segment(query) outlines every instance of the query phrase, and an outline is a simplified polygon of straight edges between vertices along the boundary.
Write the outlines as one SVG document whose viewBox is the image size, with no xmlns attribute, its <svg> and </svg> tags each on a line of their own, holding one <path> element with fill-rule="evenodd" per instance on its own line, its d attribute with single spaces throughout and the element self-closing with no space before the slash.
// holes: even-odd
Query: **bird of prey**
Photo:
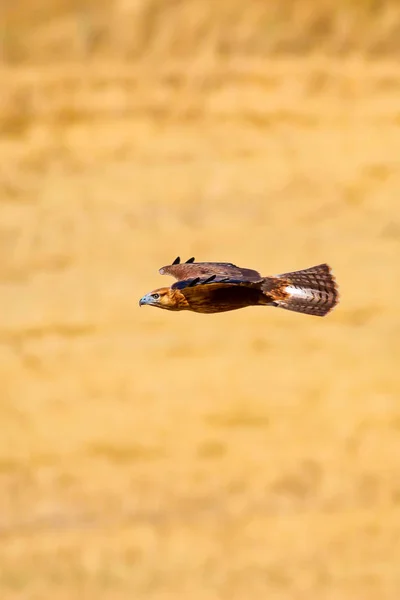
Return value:
<svg viewBox="0 0 400 600">
<path fill-rule="evenodd" d="M 182 264 L 178 256 L 173 263 L 160 269 L 160 274 L 172 275 L 177 281 L 170 287 L 158 288 L 142 297 L 139 302 L 139 306 L 148 305 L 172 311 L 188 310 L 200 313 L 216 313 L 229 311 L 251 306 L 273 306 L 296 312 L 322 317 L 329 313 L 337 304 L 339 300 L 338 289 L 330 268 L 327 264 L 322 264 L 306 269 L 273 276 L 262 277 L 259 272 L 251 269 L 238 267 L 231 263 L 213 262 L 195 262 L 194 256 Z"/>
</svg>

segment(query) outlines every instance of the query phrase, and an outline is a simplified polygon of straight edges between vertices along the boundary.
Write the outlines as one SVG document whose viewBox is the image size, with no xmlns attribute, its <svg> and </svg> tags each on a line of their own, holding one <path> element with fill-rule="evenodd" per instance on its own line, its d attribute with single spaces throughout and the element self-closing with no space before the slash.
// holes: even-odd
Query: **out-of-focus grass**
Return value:
<svg viewBox="0 0 400 600">
<path fill-rule="evenodd" d="M 398 274 L 400 161 L 399 70 L 395 65 L 354 61 L 342 63 L 318 59 L 244 64 L 188 72 L 169 64 L 151 72 L 103 64 L 90 70 L 3 70 L 0 155 L 0 422 L 0 527 L 0 598 L 142 598 L 245 599 L 253 597 L 397 599 L 400 586 L 400 495 L 398 439 L 400 423 Z M 227 260 L 271 274 L 327 261 L 334 267 L 341 291 L 341 306 L 325 320 L 258 307 L 220 315 L 175 314 L 137 307 L 140 295 L 166 281 L 156 271 L 178 255 L 206 260 Z"/>
<path fill-rule="evenodd" d="M 13 63 L 30 62 L 49 63 L 65 60 L 94 58 L 150 60 L 153 64 L 173 59 L 190 57 L 204 63 L 241 57 L 259 57 L 274 54 L 306 54 L 313 52 L 332 54 L 361 53 L 375 56 L 398 55 L 400 15 L 397 0 L 277 0 L 273 1 L 253 0 L 244 6 L 241 0 L 190 0 L 179 1 L 161 0 L 109 0 L 100 2 L 92 0 L 73 2 L 66 0 L 20 0 L 4 3 L 1 8 L 0 47 L 4 61 Z"/>
</svg>

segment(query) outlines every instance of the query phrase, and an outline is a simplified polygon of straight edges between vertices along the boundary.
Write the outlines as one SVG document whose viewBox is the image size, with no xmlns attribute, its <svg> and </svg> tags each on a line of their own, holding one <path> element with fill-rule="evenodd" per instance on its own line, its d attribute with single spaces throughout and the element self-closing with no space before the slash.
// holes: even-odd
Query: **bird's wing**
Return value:
<svg viewBox="0 0 400 600">
<path fill-rule="evenodd" d="M 213 275 L 204 277 L 197 277 L 178 281 L 172 285 L 172 290 L 178 290 L 192 309 L 198 312 L 221 312 L 258 304 L 261 298 L 264 298 L 262 287 L 263 280 L 255 281 L 246 280 L 242 278 L 226 277 Z M 265 295 L 265 303 L 271 300 L 269 296 Z"/>
<path fill-rule="evenodd" d="M 180 258 L 178 257 L 171 265 L 162 267 L 159 271 L 163 275 L 165 274 L 170 275 L 179 281 L 200 278 L 206 278 L 214 275 L 217 277 L 224 278 L 228 277 L 244 281 L 257 281 L 261 280 L 261 275 L 257 271 L 250 269 L 238 267 L 232 263 L 214 262 L 194 262 L 194 257 L 184 263 L 180 263 Z"/>
<path fill-rule="evenodd" d="M 199 276 L 177 281 L 170 287 L 173 289 L 183 290 L 187 288 L 198 288 L 201 286 L 241 286 L 255 287 L 260 288 L 263 280 L 259 279 L 256 281 L 247 280 L 241 277 L 218 276 L 217 274 L 210 275 Z"/>
<path fill-rule="evenodd" d="M 252 281 L 241 278 L 225 277 L 210 275 L 212 276 L 190 278 L 185 280 L 180 280 L 174 283 L 171 287 L 171 289 L 179 290 L 186 298 L 194 297 L 196 295 L 212 293 L 220 289 L 245 288 L 255 290 L 262 290 L 263 279 L 256 281 Z"/>
</svg>

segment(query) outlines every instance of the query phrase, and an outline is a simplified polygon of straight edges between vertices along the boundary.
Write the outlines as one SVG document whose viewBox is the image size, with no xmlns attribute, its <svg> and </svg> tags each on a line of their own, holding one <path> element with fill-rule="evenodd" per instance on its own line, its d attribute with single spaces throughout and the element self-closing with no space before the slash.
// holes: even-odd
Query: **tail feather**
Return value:
<svg viewBox="0 0 400 600">
<path fill-rule="evenodd" d="M 279 275 L 273 278 L 265 278 L 262 290 L 271 297 L 274 305 L 289 310 L 301 313 L 318 316 L 325 316 L 336 306 L 339 301 L 339 296 L 338 289 L 330 268 L 327 264 L 322 264 L 307 269 Z"/>
</svg>

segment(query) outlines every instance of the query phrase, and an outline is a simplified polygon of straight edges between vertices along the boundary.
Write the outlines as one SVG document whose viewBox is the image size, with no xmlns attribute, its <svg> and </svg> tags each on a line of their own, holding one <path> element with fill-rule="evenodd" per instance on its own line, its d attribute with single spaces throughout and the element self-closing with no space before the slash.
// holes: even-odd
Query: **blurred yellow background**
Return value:
<svg viewBox="0 0 400 600">
<path fill-rule="evenodd" d="M 395 54 L 399 42 L 397 2 L 320 2 L 265 2 L 189 1 L 129 1 L 90 3 L 21 0 L 3 6 L 0 111 L 0 599 L 168 600 L 328 599 L 397 600 L 400 592 L 400 318 L 399 314 L 400 190 L 400 67 Z M 173 282 L 156 271 L 176 257 L 228 261 L 271 275 L 329 261 L 340 285 L 341 305 L 325 319 L 259 307 L 218 315 L 176 314 L 137 306 L 140 297 L 153 288 Z"/>
</svg>

